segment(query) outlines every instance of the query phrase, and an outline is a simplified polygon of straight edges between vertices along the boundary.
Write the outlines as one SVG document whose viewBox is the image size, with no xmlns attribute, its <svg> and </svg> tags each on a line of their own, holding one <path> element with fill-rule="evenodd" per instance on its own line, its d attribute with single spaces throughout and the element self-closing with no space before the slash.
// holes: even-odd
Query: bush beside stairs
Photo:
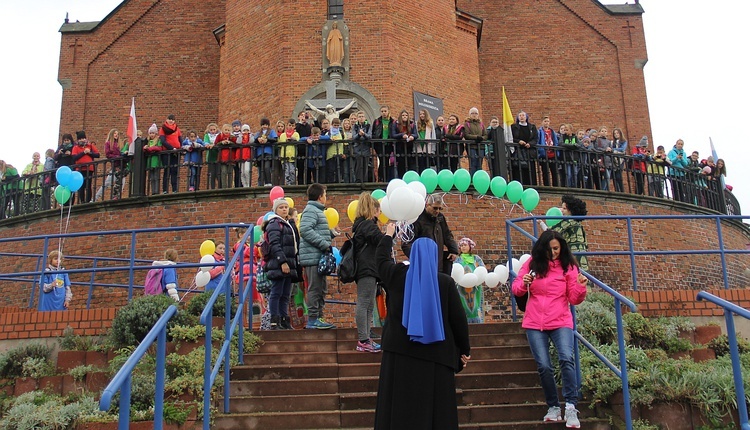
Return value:
<svg viewBox="0 0 750 430">
<path fill-rule="evenodd" d="M 233 368 L 230 383 L 231 402 L 229 414 L 217 414 L 212 429 L 358 429 L 373 428 L 381 353 L 355 352 L 356 329 L 338 329 L 325 331 L 304 330 L 259 332 L 265 342 L 258 352 L 245 356 L 245 365 Z M 542 423 L 546 408 L 535 365 L 524 332 L 519 323 L 496 323 L 470 326 L 472 359 L 468 367 L 457 375 L 457 394 L 460 429 L 544 429 L 565 428 L 564 423 Z M 582 401 L 578 404 L 583 429 L 611 429 L 608 420 L 596 417 L 588 402 Z"/>
</svg>

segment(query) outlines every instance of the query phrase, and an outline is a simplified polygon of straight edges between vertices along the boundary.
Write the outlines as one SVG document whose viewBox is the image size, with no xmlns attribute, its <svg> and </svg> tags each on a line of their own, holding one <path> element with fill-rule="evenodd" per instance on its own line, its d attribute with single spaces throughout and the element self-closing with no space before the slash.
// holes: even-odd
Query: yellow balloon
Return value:
<svg viewBox="0 0 750 430">
<path fill-rule="evenodd" d="M 213 241 L 211 240 L 206 240 L 201 244 L 200 249 L 200 253 L 201 257 L 214 254 L 216 247 Z"/>
<path fill-rule="evenodd" d="M 382 224 L 386 224 L 389 222 L 389 218 L 383 213 L 381 211 L 381 213 L 378 218 L 378 219 Z"/>
<path fill-rule="evenodd" d="M 327 208 L 324 210 L 324 214 L 328 222 L 328 226 L 332 229 L 336 228 L 339 222 L 339 215 L 335 208 Z"/>
<path fill-rule="evenodd" d="M 358 200 L 355 200 L 349 203 L 347 210 L 347 214 L 351 222 L 354 222 L 356 218 L 356 214 L 358 206 Z"/>
<path fill-rule="evenodd" d="M 285 199 L 288 203 L 290 209 L 293 208 L 294 208 L 294 203 L 293 199 L 289 197 L 285 197 Z"/>
</svg>

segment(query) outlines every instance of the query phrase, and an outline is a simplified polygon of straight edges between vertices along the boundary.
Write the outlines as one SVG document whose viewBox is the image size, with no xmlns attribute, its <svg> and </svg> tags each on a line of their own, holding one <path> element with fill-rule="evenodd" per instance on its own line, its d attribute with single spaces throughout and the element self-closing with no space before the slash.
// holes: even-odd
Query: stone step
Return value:
<svg viewBox="0 0 750 430">
<path fill-rule="evenodd" d="M 245 354 L 244 359 L 245 365 L 253 366 L 256 365 L 279 365 L 302 364 L 333 364 L 337 363 L 337 352 L 333 351 L 328 351 L 324 352 L 287 353 L 274 353 L 276 352 L 264 353 L 260 352 L 251 354 Z"/>
<path fill-rule="evenodd" d="M 304 429 L 327 428 L 373 428 L 375 409 L 333 410 L 318 409 L 307 411 L 255 412 L 216 416 L 214 429 Z M 502 405 L 458 406 L 458 412 L 460 427 L 472 429 L 489 428 L 535 428 L 560 425 L 565 423 L 543 423 L 541 420 L 547 408 L 544 402 L 511 405 Z M 585 402 L 578 406 L 580 417 L 593 423 L 601 421 L 595 419 L 594 413 Z"/>
</svg>

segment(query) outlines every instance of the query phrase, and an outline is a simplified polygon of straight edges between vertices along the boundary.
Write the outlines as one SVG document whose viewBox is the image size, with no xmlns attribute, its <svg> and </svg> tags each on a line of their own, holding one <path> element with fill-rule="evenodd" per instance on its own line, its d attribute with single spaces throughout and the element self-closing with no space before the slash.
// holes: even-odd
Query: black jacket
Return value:
<svg viewBox="0 0 750 430">
<path fill-rule="evenodd" d="M 378 270 L 386 291 L 388 312 L 382 336 L 382 350 L 391 352 L 445 365 L 459 372 L 463 367 L 460 360 L 461 354 L 470 355 L 470 346 L 467 319 L 454 281 L 450 276 L 440 273 L 438 275 L 439 292 L 445 337 L 444 341 L 428 344 L 422 344 L 410 340 L 406 329 L 402 323 L 406 274 L 409 266 L 402 264 L 395 264 L 391 258 L 392 244 L 392 237 L 386 235 L 381 240 L 376 251 Z"/>
<path fill-rule="evenodd" d="M 375 256 L 376 248 L 384 235 L 377 225 L 377 219 L 368 220 L 363 217 L 358 217 L 354 222 L 352 229 L 354 236 L 357 261 L 357 267 L 356 280 L 366 277 L 372 277 L 379 278 Z"/>
<path fill-rule="evenodd" d="M 402 250 L 408 259 L 410 253 L 412 241 L 422 237 L 426 237 L 435 241 L 438 246 L 438 271 L 444 272 L 444 263 L 446 260 L 443 256 L 444 247 L 447 248 L 448 253 L 459 255 L 459 248 L 448 226 L 444 216 L 441 213 L 434 217 L 425 210 L 412 225 L 414 236 L 411 242 L 402 242 Z"/>
<path fill-rule="evenodd" d="M 269 279 L 278 279 L 286 277 L 291 277 L 296 274 L 297 256 L 299 241 L 299 235 L 294 224 L 287 221 L 278 216 L 270 217 L 265 229 L 270 248 L 270 252 L 265 261 L 264 268 Z M 281 265 L 285 262 L 290 266 L 290 272 L 285 274 L 281 269 Z"/>
</svg>

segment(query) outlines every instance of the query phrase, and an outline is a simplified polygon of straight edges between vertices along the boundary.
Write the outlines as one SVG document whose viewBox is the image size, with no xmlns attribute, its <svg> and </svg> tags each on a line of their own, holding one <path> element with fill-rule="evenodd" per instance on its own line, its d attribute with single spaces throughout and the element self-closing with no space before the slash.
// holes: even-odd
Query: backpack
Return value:
<svg viewBox="0 0 750 430">
<path fill-rule="evenodd" d="M 356 280 L 357 267 L 356 248 L 355 239 L 347 234 L 347 239 L 342 246 L 340 251 L 341 259 L 338 269 L 338 275 L 340 282 L 349 283 Z"/>
<path fill-rule="evenodd" d="M 158 295 L 163 294 L 164 290 L 162 283 L 163 269 L 150 269 L 147 274 L 144 284 L 144 295 Z"/>
</svg>

